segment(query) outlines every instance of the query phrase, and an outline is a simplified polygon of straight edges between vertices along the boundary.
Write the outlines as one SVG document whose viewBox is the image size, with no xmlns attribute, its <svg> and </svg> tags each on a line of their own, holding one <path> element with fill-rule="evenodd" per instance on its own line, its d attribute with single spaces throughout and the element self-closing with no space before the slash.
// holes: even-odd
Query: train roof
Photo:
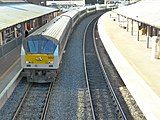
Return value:
<svg viewBox="0 0 160 120">
<path fill-rule="evenodd" d="M 87 9 L 93 9 L 97 7 L 94 5 L 90 6 L 86 6 Z"/>
<path fill-rule="evenodd" d="M 48 28 L 58 21 L 61 17 L 62 16 L 58 16 L 56 17 L 49 22 L 44 25 L 35 31 L 31 34 L 29 36 L 39 35 L 46 31 L 47 29 Z"/>
<path fill-rule="evenodd" d="M 80 10 L 84 10 L 87 9 L 83 7 L 83 8 L 72 10 L 62 14 L 63 15 L 58 16 L 48 23 L 37 30 L 30 35 L 29 34 L 29 38 L 30 36 L 34 36 L 41 35 L 57 43 L 57 45 L 65 33 L 64 32 L 66 28 L 66 27 L 69 23 L 71 19 L 72 18 L 77 15 Z"/>
<path fill-rule="evenodd" d="M 62 14 L 62 16 L 68 16 L 72 18 L 76 15 L 78 14 L 76 13 L 80 12 L 76 9 L 75 10 L 71 10 L 67 12 Z"/>
<path fill-rule="evenodd" d="M 87 9 L 86 7 L 80 7 L 76 9 L 79 11 L 83 11 Z"/>
<path fill-rule="evenodd" d="M 66 28 L 66 27 L 71 19 L 71 18 L 66 16 L 62 16 L 61 18 L 48 28 L 47 28 L 45 32 L 44 32 L 41 34 L 51 40 L 57 41 L 57 44 L 61 39 L 61 38 L 65 33 L 64 32 Z"/>
</svg>

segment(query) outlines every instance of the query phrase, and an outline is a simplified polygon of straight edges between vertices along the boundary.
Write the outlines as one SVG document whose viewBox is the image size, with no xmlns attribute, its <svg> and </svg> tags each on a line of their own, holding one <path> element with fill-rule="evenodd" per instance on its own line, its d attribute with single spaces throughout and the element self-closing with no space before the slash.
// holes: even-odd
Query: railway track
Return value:
<svg viewBox="0 0 160 120">
<path fill-rule="evenodd" d="M 95 47 L 94 39 L 94 35 L 90 34 L 94 28 L 94 23 L 97 21 L 95 20 L 89 24 L 89 20 L 90 21 L 101 14 L 93 15 L 88 18 L 80 24 L 73 33 L 66 49 L 67 52 L 64 55 L 60 74 L 56 84 L 55 85 L 50 97 L 49 91 L 53 88 L 48 84 L 39 84 L 30 85 L 22 102 L 21 99 L 29 83 L 22 81 L 22 82 L 17 89 L 14 94 L 6 105 L 6 106 L 0 113 L 0 119 L 42 119 L 40 120 L 47 119 L 61 120 L 80 119 L 88 120 L 107 119 L 126 119 L 120 106 L 116 99 L 114 92 L 108 81 L 102 66 L 99 64 L 101 64 L 99 56 Z M 84 75 L 84 69 L 83 54 L 86 58 L 86 75 Z M 87 36 L 84 38 L 88 39 L 83 41 L 82 42 L 85 32 Z M 82 47 L 82 43 L 86 45 L 85 49 Z M 82 49 L 87 50 L 82 54 Z M 49 109 L 48 104 L 50 100 Z M 87 24 L 89 26 L 86 28 Z M 14 111 L 18 108 L 16 112 Z M 18 102 L 21 101 L 21 104 Z"/>
<path fill-rule="evenodd" d="M 86 83 L 85 77 L 83 63 L 84 65 L 83 58 L 83 39 L 85 32 L 85 30 L 87 26 L 92 20 L 93 19 L 102 14 L 98 12 L 95 14 L 87 17 L 83 20 L 77 26 L 74 30 L 67 44 L 65 51 L 66 51 L 64 55 L 63 56 L 60 73 L 56 84 L 53 91 L 49 105 L 50 106 L 48 110 L 46 120 L 94 120 L 93 116 L 94 116 L 92 111 L 91 108 L 91 103 L 89 99 L 89 95 Z"/>
<path fill-rule="evenodd" d="M 44 116 L 46 120 L 50 119 L 59 120 L 77 120 L 75 119 L 93 120 L 88 91 L 85 80 L 85 74 L 84 74 L 82 45 L 83 45 L 83 35 L 84 35 L 86 26 L 88 25 L 91 20 L 98 16 L 102 14 L 102 13 L 97 12 L 97 13 L 87 17 L 78 25 L 77 26 L 69 40 L 66 47 L 66 52 L 63 57 L 63 59 L 60 70 L 60 73 L 56 81 L 56 84 L 54 84 L 54 88 L 51 93 L 49 98 L 45 98 L 47 97 L 47 92 L 49 88 L 49 85 L 39 84 L 39 88 L 38 85 L 31 85 L 34 86 L 38 86 L 35 88 L 32 87 L 27 89 L 28 93 L 26 93 L 26 97 L 22 97 L 25 92 L 29 83 L 25 82 L 21 85 L 21 83 L 18 88 L 15 92 L 15 93 L 7 103 L 1 112 L 0 117 L 2 119 L 14 119 L 18 120 L 23 119 L 44 119 L 41 116 Z M 46 99 L 49 99 L 49 106 L 48 105 L 48 103 Z M 24 100 L 23 101 L 20 99 L 24 98 Z M 42 114 L 43 109 L 45 112 Z M 21 105 L 19 104 L 20 102 L 21 100 Z M 80 31 L 82 34 L 79 34 Z M 31 90 L 31 89 L 35 89 L 36 90 Z M 46 111 L 47 109 L 47 113 L 46 115 Z M 45 106 L 49 107 L 43 107 Z M 16 109 L 19 108 L 19 110 Z M 47 103 L 46 105 L 44 104 Z"/>
<path fill-rule="evenodd" d="M 30 84 L 27 89 L 17 109 L 12 119 L 13 120 L 29 119 L 33 118 L 31 119 L 37 119 L 44 120 L 45 118 L 46 112 L 48 108 L 48 106 L 50 95 L 51 90 L 53 86 L 53 83 L 37 84 L 39 83 L 30 83 Z"/>
<path fill-rule="evenodd" d="M 109 81 L 104 69 L 95 44 L 94 31 L 97 19 L 96 17 L 90 24 L 89 24 L 86 30 L 86 34 L 84 38 L 83 46 L 84 62 L 85 71 L 86 77 L 86 81 L 90 96 L 91 106 L 94 120 L 103 119 L 120 119 L 125 120 L 127 119 L 122 109 L 121 110 L 121 105 L 120 105 L 112 87 Z M 89 34 L 92 32 L 93 30 L 93 34 Z"/>
</svg>

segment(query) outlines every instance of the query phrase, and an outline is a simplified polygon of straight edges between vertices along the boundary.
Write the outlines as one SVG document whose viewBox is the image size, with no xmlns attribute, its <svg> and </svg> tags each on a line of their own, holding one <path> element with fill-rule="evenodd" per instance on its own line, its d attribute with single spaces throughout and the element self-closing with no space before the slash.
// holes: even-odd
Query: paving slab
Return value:
<svg viewBox="0 0 160 120">
<path fill-rule="evenodd" d="M 136 36 L 131 36 L 131 33 L 119 26 L 118 22 L 110 18 L 110 13 L 108 12 L 101 17 L 98 22 L 98 30 L 102 41 L 112 61 L 124 82 L 134 98 L 147 119 L 152 120 L 156 120 L 160 119 L 160 73 L 159 75 L 160 67 L 160 59 L 151 59 L 151 49 L 146 48 L 146 43 L 145 39 L 138 41 Z"/>
<path fill-rule="evenodd" d="M 22 70 L 20 62 L 20 59 L 18 59 L 7 71 L 6 70 L 2 76 L 0 76 L 0 108 L 4 105 L 5 101 L 9 98 L 12 92 L 20 80 L 19 78 L 17 81 L 17 79 L 19 76 Z"/>
</svg>

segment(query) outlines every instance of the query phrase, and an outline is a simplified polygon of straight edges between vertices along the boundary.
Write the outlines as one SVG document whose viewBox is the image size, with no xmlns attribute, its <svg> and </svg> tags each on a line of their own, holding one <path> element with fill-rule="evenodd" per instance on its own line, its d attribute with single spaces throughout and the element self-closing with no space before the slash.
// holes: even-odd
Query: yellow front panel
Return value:
<svg viewBox="0 0 160 120">
<path fill-rule="evenodd" d="M 25 58 L 26 63 L 39 64 L 44 64 L 53 63 L 54 59 L 53 55 L 43 54 L 27 54 L 26 53 Z"/>
</svg>

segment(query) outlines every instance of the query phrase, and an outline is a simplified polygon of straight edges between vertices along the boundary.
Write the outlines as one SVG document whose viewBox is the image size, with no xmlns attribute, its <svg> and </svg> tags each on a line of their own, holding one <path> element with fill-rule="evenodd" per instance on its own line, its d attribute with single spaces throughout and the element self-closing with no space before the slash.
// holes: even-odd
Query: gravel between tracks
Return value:
<svg viewBox="0 0 160 120">
<path fill-rule="evenodd" d="M 96 42 L 100 56 L 106 72 L 111 83 L 114 89 L 116 94 L 118 97 L 120 104 L 124 105 L 122 107 L 127 117 L 127 119 L 132 120 L 146 120 L 146 119 L 141 111 L 137 105 L 134 99 L 131 95 L 127 88 L 126 87 L 118 73 L 109 57 L 109 56 L 106 51 L 98 35 L 97 37 L 98 39 L 97 38 Z M 97 33 L 95 34 L 97 35 Z"/>
<path fill-rule="evenodd" d="M 20 113 L 19 111 L 17 118 L 16 116 L 16 120 L 22 120 L 31 119 L 35 119 L 33 120 L 39 119 L 41 118 L 41 114 L 44 106 L 45 100 L 46 99 L 49 88 L 50 83 L 49 85 L 49 83 L 44 84 L 40 84 L 34 83 L 33 84 L 26 97 L 21 108 L 20 109 Z"/>
<path fill-rule="evenodd" d="M 68 43 L 67 42 L 66 52 L 63 57 L 60 73 L 59 77 L 54 87 L 52 92 L 51 101 L 49 105 L 49 108 L 46 119 L 63 120 L 75 120 L 77 119 L 92 120 L 92 116 L 87 88 L 86 87 L 83 64 L 82 42 L 83 38 L 83 34 L 86 26 L 92 18 L 98 16 L 98 13 L 97 15 L 93 15 L 87 18 L 79 24 L 73 33 Z M 117 72 L 111 64 L 113 64 L 112 63 L 107 55 L 106 51 L 104 49 L 102 44 L 98 42 L 99 49 L 101 50 L 101 56 L 103 56 L 102 60 L 105 64 L 105 68 L 108 73 L 109 73 L 109 77 L 112 81 L 111 82 L 115 89 L 117 94 L 118 94 L 120 102 L 122 103 L 129 120 L 136 119 L 141 120 L 145 120 L 145 118 L 137 106 L 135 101 L 134 100 L 121 80 L 121 79 Z M 10 98 L 4 106 L 0 111 L 0 120 L 10 120 L 12 117 L 22 97 L 24 92 L 27 87 L 26 85 L 27 85 L 25 81 L 21 81 L 19 85 L 18 85 Z M 96 95 L 101 93 L 101 91 L 98 91 L 94 90 Z M 31 116 L 27 119 L 32 119 Z M 36 117 L 36 119 L 40 119 L 38 118 Z M 108 98 L 103 98 L 106 99 Z"/>
<path fill-rule="evenodd" d="M 29 84 L 27 82 L 23 77 L 22 79 L 15 89 L 10 97 L 2 108 L 1 107 L 0 114 L 0 120 L 11 120 L 14 114 L 14 113 L 16 110 L 25 92 L 26 91 Z"/>
<path fill-rule="evenodd" d="M 47 119 L 62 120 L 72 120 L 81 119 L 92 120 L 92 117 L 91 108 L 88 96 L 88 91 L 86 85 L 84 72 L 83 63 L 83 54 L 82 50 L 83 42 L 83 37 L 85 29 L 87 25 L 90 21 L 93 18 L 99 15 L 99 13 L 94 14 L 96 15 L 92 15 L 84 19 L 74 30 L 68 42 L 66 47 L 66 51 L 63 57 L 63 59 L 59 77 L 57 82 L 52 92 L 51 99 L 49 106 L 50 106 L 48 110 Z"/>
<path fill-rule="evenodd" d="M 107 85 L 103 72 L 99 63 L 99 61 L 96 52 L 94 44 L 93 32 L 95 21 L 96 23 L 96 18 L 90 25 L 87 32 L 86 37 L 85 44 L 86 62 L 86 66 L 87 70 L 88 78 L 91 94 L 92 99 L 93 103 L 93 106 L 95 113 L 96 120 L 118 120 L 118 116 L 116 112 L 116 108 L 112 99 L 112 97 L 110 93 L 110 91 Z"/>
</svg>

